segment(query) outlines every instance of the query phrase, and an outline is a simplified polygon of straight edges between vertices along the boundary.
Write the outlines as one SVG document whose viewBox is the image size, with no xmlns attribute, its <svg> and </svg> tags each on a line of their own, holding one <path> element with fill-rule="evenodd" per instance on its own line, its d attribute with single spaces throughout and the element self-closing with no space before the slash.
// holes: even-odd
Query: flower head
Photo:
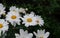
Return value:
<svg viewBox="0 0 60 38">
<path fill-rule="evenodd" d="M 35 22 L 36 18 L 37 17 L 35 17 L 33 12 L 29 13 L 31 14 L 27 14 L 22 18 L 23 22 L 23 25 L 24 23 L 26 27 L 31 26 L 35 26 L 36 24 L 36 20 Z"/>
<path fill-rule="evenodd" d="M 21 8 L 19 10 L 20 13 L 27 13 L 25 12 L 29 9 L 25 8 L 27 9 Z"/>
<path fill-rule="evenodd" d="M 19 12 L 19 8 L 18 8 L 15 6 L 11 6 L 9 10 L 13 12 L 18 13 Z"/>
<path fill-rule="evenodd" d="M 6 20 L 10 22 L 11 24 L 15 26 L 16 22 L 19 26 L 20 24 L 20 17 L 19 13 L 15 13 L 9 12 L 8 13 L 6 16 Z"/>
<path fill-rule="evenodd" d="M 37 34 L 35 31 L 34 33 L 36 37 L 37 38 L 48 38 L 48 37 L 50 33 L 48 32 L 45 33 L 45 30 L 37 30 Z"/>
<path fill-rule="evenodd" d="M 5 8 L 2 3 L 1 5 L 0 3 L 0 16 L 3 14 L 5 14 Z"/>
<path fill-rule="evenodd" d="M 36 15 L 36 23 L 40 25 L 38 26 L 43 26 L 44 22 L 44 21 L 41 17 L 41 16 Z"/>
<path fill-rule="evenodd" d="M 3 31 L 3 33 L 8 30 L 9 27 L 8 26 L 9 23 L 3 19 L 0 19 L 0 36 L 2 31 Z"/>
<path fill-rule="evenodd" d="M 27 29 L 25 32 L 23 29 L 20 29 L 20 34 L 15 34 L 16 38 L 32 38 L 33 36 L 33 34 L 32 33 L 28 33 Z"/>
</svg>

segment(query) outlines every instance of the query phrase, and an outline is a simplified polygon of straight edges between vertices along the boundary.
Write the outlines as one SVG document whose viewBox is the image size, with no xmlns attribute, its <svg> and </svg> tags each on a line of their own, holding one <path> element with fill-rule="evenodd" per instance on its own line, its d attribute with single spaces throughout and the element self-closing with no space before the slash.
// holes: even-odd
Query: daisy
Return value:
<svg viewBox="0 0 60 38">
<path fill-rule="evenodd" d="M 15 6 L 11 6 L 9 10 L 13 12 L 18 13 L 19 12 L 19 8 L 18 8 Z"/>
<path fill-rule="evenodd" d="M 31 14 L 25 14 L 27 15 L 23 16 L 22 20 L 23 20 L 22 24 L 25 24 L 26 27 L 31 26 L 35 26 L 36 24 L 36 20 L 35 22 L 36 18 L 33 12 L 29 13 Z"/>
<path fill-rule="evenodd" d="M 4 8 L 3 4 L 0 3 L 0 18 L 2 14 L 5 14 L 5 6 Z"/>
<path fill-rule="evenodd" d="M 44 22 L 44 21 L 41 17 L 41 16 L 36 15 L 36 23 L 40 25 L 41 26 L 43 26 Z"/>
<path fill-rule="evenodd" d="M 19 10 L 20 13 L 27 13 L 25 12 L 29 9 L 25 8 L 27 9 L 21 8 Z"/>
<path fill-rule="evenodd" d="M 6 16 L 6 20 L 10 22 L 12 25 L 16 26 L 16 22 L 19 26 L 20 24 L 20 17 L 19 13 L 15 13 L 9 12 L 8 13 Z"/>
<path fill-rule="evenodd" d="M 3 32 L 3 33 L 8 30 L 9 27 L 8 26 L 9 23 L 3 19 L 0 19 L 0 37 L 1 35 L 2 30 Z"/>
<path fill-rule="evenodd" d="M 37 34 L 36 32 L 32 32 L 35 34 L 36 38 L 48 38 L 48 37 L 50 33 L 48 32 L 45 33 L 45 30 L 37 30 Z"/>
<path fill-rule="evenodd" d="M 33 34 L 32 33 L 28 33 L 27 29 L 25 32 L 23 29 L 20 29 L 20 34 L 15 34 L 16 38 L 32 38 L 33 36 Z"/>
</svg>

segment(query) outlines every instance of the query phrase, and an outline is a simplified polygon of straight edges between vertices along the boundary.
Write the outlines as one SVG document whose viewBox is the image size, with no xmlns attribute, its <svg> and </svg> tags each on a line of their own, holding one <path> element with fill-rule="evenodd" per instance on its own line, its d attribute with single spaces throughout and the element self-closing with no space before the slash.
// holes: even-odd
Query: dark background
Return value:
<svg viewBox="0 0 60 38">
<path fill-rule="evenodd" d="M 27 30 L 30 32 L 36 31 L 38 29 L 47 29 L 45 30 L 50 32 L 50 34 L 49 38 L 60 38 L 60 0 L 0 0 L 0 1 L 6 8 L 7 13 L 9 11 L 9 7 L 14 6 L 19 7 L 28 8 L 30 10 L 28 12 L 34 11 L 37 15 L 41 15 L 45 22 L 46 23 L 43 25 L 46 25 L 40 28 L 39 26 L 35 26 L 33 29 L 33 27 L 29 27 Z M 9 34 L 5 37 L 8 38 L 15 38 L 14 33 L 17 33 L 15 32 L 19 30 L 13 29 L 11 30 L 10 28 L 7 34 Z M 24 28 L 23 27 L 23 29 L 24 29 Z M 34 36 L 34 38 L 35 38 L 35 37 Z"/>
</svg>

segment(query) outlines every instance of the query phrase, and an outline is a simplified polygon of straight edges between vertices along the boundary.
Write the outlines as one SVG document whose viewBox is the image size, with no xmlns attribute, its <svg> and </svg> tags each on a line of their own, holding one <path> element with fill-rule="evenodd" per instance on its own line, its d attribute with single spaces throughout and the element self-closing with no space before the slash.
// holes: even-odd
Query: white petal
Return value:
<svg viewBox="0 0 60 38">
<path fill-rule="evenodd" d="M 20 37 L 18 36 L 20 35 L 15 33 L 15 36 L 18 37 Z"/>
<path fill-rule="evenodd" d="M 35 32 L 33 32 L 36 37 L 37 35 L 37 33 Z"/>
<path fill-rule="evenodd" d="M 23 35 L 24 35 L 24 30 L 22 29 L 20 29 L 20 34 Z"/>
<path fill-rule="evenodd" d="M 48 37 L 50 33 L 48 32 L 46 32 L 45 35 L 45 37 Z"/>
</svg>

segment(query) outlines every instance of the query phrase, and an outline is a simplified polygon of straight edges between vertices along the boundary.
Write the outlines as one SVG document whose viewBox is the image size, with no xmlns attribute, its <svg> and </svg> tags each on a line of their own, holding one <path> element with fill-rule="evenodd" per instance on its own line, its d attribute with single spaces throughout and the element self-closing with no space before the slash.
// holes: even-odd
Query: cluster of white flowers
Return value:
<svg viewBox="0 0 60 38">
<path fill-rule="evenodd" d="M 0 35 L 3 30 L 3 34 L 6 30 L 7 32 L 9 28 L 9 24 L 10 22 L 12 26 L 16 27 L 16 24 L 21 25 L 20 23 L 21 23 L 21 18 L 23 22 L 22 23 L 23 24 L 25 24 L 23 25 L 27 27 L 32 26 L 37 26 L 35 25 L 43 26 L 44 25 L 44 21 L 41 16 L 37 15 L 36 16 L 34 12 L 27 13 L 25 12 L 29 10 L 26 8 L 18 8 L 15 6 L 10 7 L 9 12 L 8 11 L 6 15 L 5 12 L 5 8 L 1 3 L 0 6 L 0 18 L 2 14 L 3 16 L 5 13 L 6 17 L 5 19 L 0 19 Z M 45 33 L 45 30 L 37 30 L 37 34 L 36 32 L 30 33 L 29 34 L 27 30 L 25 31 L 22 29 L 20 29 L 20 36 L 19 34 L 15 34 L 16 38 L 32 38 L 33 37 L 33 33 L 36 37 L 37 38 L 48 38 L 48 37 L 50 33 L 48 32 Z M 25 15 L 21 16 L 21 14 L 22 13 Z"/>
<path fill-rule="evenodd" d="M 35 37 L 36 35 L 36 38 L 48 38 L 48 37 L 50 33 L 48 32 L 45 33 L 45 30 L 37 30 L 37 34 L 36 32 L 33 32 L 33 35 L 32 33 L 28 33 L 27 29 L 25 32 L 23 29 L 20 29 L 20 36 L 19 34 L 15 34 L 16 38 L 32 38 L 34 33 Z"/>
</svg>

